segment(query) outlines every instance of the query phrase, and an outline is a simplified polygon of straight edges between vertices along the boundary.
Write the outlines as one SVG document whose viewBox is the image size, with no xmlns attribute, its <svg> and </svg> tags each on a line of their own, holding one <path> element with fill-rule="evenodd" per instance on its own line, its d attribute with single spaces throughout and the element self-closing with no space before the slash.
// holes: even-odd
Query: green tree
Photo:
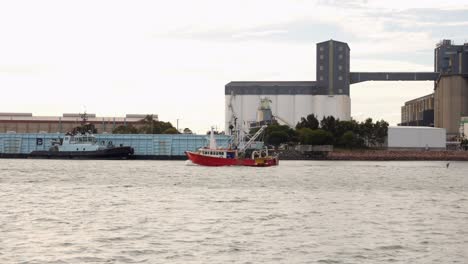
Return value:
<svg viewBox="0 0 468 264">
<path fill-rule="evenodd" d="M 318 129 L 319 127 L 319 122 L 315 115 L 313 114 L 311 114 L 306 117 L 307 118 L 302 117 L 300 122 L 296 125 L 296 129 L 307 128 L 314 129 Z"/>
<path fill-rule="evenodd" d="M 265 142 L 266 144 L 270 144 L 275 146 L 279 146 L 280 144 L 288 142 L 289 138 L 290 138 L 288 134 L 284 131 L 272 131 L 267 137 L 266 135 Z"/>
<path fill-rule="evenodd" d="M 333 135 L 329 132 L 322 129 L 318 129 L 314 130 L 308 128 L 304 128 L 299 131 L 299 137 L 300 141 L 302 144 L 311 145 L 324 145 L 333 144 Z"/>
<path fill-rule="evenodd" d="M 376 143 L 381 144 L 385 143 L 385 141 L 388 135 L 388 128 L 389 124 L 385 121 L 383 120 L 379 120 L 381 121 L 377 121 L 374 126 L 374 135 Z"/>
<path fill-rule="evenodd" d="M 154 119 L 153 115 L 148 115 L 143 119 L 140 121 L 144 124 L 143 125 L 139 130 L 138 132 L 144 134 L 160 134 L 170 128 L 174 128 L 175 129 L 170 122 L 159 121 L 155 120 Z"/>
<path fill-rule="evenodd" d="M 161 133 L 163 134 L 179 134 L 179 133 L 176 128 L 172 127 L 168 128 Z"/>
<path fill-rule="evenodd" d="M 320 128 L 333 134 L 334 136 L 336 133 L 336 126 L 337 120 L 332 116 L 326 116 L 328 117 L 324 117 L 320 122 Z"/>
<path fill-rule="evenodd" d="M 364 122 L 360 123 L 359 128 L 359 130 L 360 134 L 364 141 L 366 146 L 371 146 L 375 145 L 375 140 L 374 142 L 373 134 L 374 126 L 372 118 L 367 118 Z"/>
<path fill-rule="evenodd" d="M 128 125 L 122 125 L 115 128 L 112 132 L 114 134 L 137 134 L 139 130 L 130 124 Z"/>
<path fill-rule="evenodd" d="M 193 133 L 189 128 L 185 128 L 183 131 L 183 134 L 193 134 Z"/>
<path fill-rule="evenodd" d="M 341 146 L 348 147 L 346 148 L 351 148 L 355 147 L 359 145 L 357 136 L 351 131 L 346 131 L 340 138 L 339 142 Z"/>
</svg>

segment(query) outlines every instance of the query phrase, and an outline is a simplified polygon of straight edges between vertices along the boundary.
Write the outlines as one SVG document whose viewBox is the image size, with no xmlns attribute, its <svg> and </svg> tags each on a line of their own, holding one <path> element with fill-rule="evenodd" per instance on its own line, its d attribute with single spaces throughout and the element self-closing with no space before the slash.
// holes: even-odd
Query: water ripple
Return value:
<svg viewBox="0 0 468 264">
<path fill-rule="evenodd" d="M 279 167 L 271 169 L 233 167 L 223 168 L 209 168 L 198 166 L 187 166 L 181 161 L 72 161 L 36 160 L 0 160 L 0 263 L 286 263 L 466 263 L 468 244 L 466 226 L 468 219 L 468 176 L 468 163 L 453 162 L 448 170 L 443 162 L 339 162 L 317 161 L 283 161 Z"/>
</svg>

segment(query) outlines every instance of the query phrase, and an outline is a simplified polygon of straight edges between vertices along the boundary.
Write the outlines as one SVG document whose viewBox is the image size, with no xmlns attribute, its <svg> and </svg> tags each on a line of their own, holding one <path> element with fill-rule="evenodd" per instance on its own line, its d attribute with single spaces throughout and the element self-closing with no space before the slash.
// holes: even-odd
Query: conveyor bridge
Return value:
<svg viewBox="0 0 468 264">
<path fill-rule="evenodd" d="M 438 79 L 440 73 L 436 72 L 350 72 L 350 84 L 352 84 L 367 81 L 434 81 Z"/>
</svg>

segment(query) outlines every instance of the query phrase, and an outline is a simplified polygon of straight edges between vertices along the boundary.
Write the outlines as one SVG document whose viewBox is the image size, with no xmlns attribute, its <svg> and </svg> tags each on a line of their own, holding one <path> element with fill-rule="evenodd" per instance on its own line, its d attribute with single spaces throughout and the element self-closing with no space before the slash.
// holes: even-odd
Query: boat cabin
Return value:
<svg viewBox="0 0 468 264">
<path fill-rule="evenodd" d="M 76 136 L 70 135 L 72 136 L 66 136 L 65 138 L 65 142 L 67 142 L 70 144 L 93 144 L 97 143 L 97 139 L 92 135 L 82 135 Z"/>
<path fill-rule="evenodd" d="M 71 135 L 67 134 L 62 141 L 61 139 L 58 145 L 59 152 L 60 151 L 95 151 L 104 148 L 104 146 L 99 146 L 101 145 L 97 144 L 97 140 L 95 136 L 91 134 L 83 134 Z"/>
<path fill-rule="evenodd" d="M 213 149 L 201 149 L 200 154 L 204 156 L 208 156 L 212 157 L 223 158 L 233 159 L 236 158 L 236 152 L 235 150 L 231 150 Z"/>
</svg>

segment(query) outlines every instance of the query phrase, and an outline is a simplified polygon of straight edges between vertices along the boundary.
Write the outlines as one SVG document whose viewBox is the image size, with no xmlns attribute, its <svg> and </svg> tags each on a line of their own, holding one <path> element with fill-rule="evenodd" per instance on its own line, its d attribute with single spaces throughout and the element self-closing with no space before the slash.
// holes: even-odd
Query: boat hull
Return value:
<svg viewBox="0 0 468 264">
<path fill-rule="evenodd" d="M 209 156 L 201 155 L 195 152 L 185 151 L 187 156 L 193 163 L 204 166 L 244 166 L 261 167 L 277 166 L 279 163 L 278 157 L 269 157 L 253 159 L 228 158 L 213 157 Z"/>
<path fill-rule="evenodd" d="M 34 151 L 29 154 L 28 158 L 38 158 L 61 159 L 130 159 L 133 155 L 134 151 L 132 147 L 116 147 L 112 148 L 94 151 Z"/>
</svg>

